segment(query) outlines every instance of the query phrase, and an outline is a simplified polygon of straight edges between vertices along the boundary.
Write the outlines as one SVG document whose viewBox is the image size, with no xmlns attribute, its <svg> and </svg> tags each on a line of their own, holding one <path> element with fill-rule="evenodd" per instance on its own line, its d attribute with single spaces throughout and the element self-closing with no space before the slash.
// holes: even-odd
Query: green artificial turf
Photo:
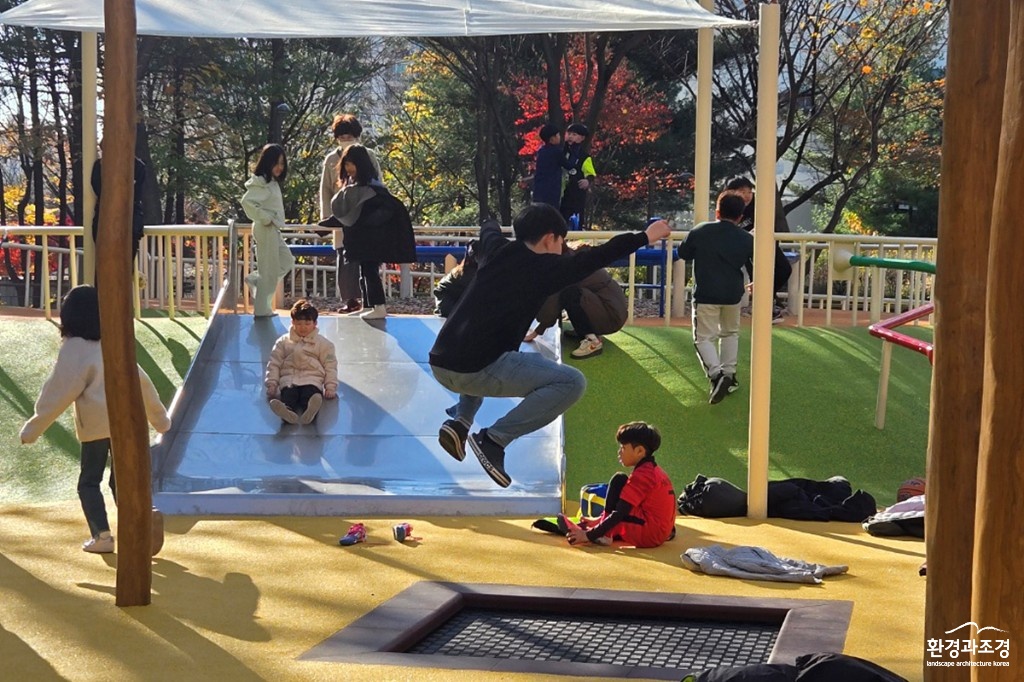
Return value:
<svg viewBox="0 0 1024 682">
<path fill-rule="evenodd" d="M 57 324 L 39 319 L 5 318 L 0 325 L 0 465 L 0 502 L 45 502 L 74 498 L 79 466 L 79 445 L 75 435 L 72 409 L 67 410 L 33 445 L 21 445 L 19 437 L 21 426 L 32 415 L 34 403 L 57 355 L 60 339 Z M 151 378 L 165 404 L 169 403 L 188 368 L 206 325 L 206 319 L 197 316 L 179 315 L 174 321 L 159 313 L 152 316 L 148 314 L 135 324 L 137 360 Z"/>
<path fill-rule="evenodd" d="M 773 367 L 770 478 L 802 477 L 821 479 L 840 474 L 872 494 L 880 505 L 892 504 L 899 482 L 924 472 L 927 437 L 930 367 L 924 356 L 894 348 L 886 430 L 878 432 L 873 424 L 881 342 L 862 329 L 813 329 L 777 328 L 773 330 Z M 745 488 L 749 384 L 749 333 L 745 328 L 740 338 L 740 389 L 717 405 L 707 405 L 707 384 L 695 355 L 688 328 L 632 327 L 606 338 L 603 355 L 582 361 L 569 359 L 568 351 L 576 345 L 566 339 L 565 360 L 585 372 L 589 385 L 585 397 L 566 414 L 567 498 L 573 510 L 580 485 L 607 480 L 618 468 L 614 435 L 617 425 L 632 420 L 647 420 L 660 428 L 664 443 L 657 456 L 679 491 L 699 473 L 723 477 Z M 0 502 L 41 502 L 74 498 L 79 452 L 70 409 L 33 445 L 19 445 L 18 434 L 55 359 L 60 339 L 56 325 L 43 320 L 6 318 L 0 326 Z M 137 359 L 153 380 L 166 404 L 187 371 L 207 322 L 202 317 L 149 316 L 136 323 Z M 928 329 L 912 329 L 909 333 L 930 337 Z"/>
<path fill-rule="evenodd" d="M 882 342 L 861 329 L 773 328 L 770 457 L 769 480 L 796 477 L 823 479 L 839 474 L 873 495 L 879 505 L 893 504 L 899 484 L 908 477 L 925 475 L 931 367 L 925 357 L 900 347 L 893 350 L 886 428 L 880 432 L 873 426 Z M 708 385 L 694 351 L 689 328 L 631 327 L 606 338 L 601 356 L 581 361 L 564 357 L 587 374 L 587 394 L 566 414 L 567 490 L 568 509 L 573 510 L 580 485 L 607 480 L 618 469 L 614 435 L 618 424 L 640 419 L 658 426 L 664 441 L 656 457 L 671 477 L 678 493 L 698 474 L 723 477 L 745 489 L 749 411 L 749 328 L 741 331 L 739 370 L 740 389 L 715 406 L 707 403 Z M 931 330 L 920 328 L 907 333 L 931 339 Z"/>
</svg>

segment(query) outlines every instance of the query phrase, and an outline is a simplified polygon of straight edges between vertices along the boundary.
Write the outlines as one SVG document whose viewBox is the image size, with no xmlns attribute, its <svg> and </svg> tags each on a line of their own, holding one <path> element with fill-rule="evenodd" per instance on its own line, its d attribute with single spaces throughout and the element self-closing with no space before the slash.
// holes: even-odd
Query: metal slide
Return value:
<svg viewBox="0 0 1024 682">
<path fill-rule="evenodd" d="M 230 313 L 215 314 L 172 407 L 173 428 L 153 447 L 154 504 L 168 514 L 338 515 L 354 516 L 505 515 L 551 515 L 561 510 L 564 464 L 562 419 L 513 443 L 507 452 L 506 469 L 514 481 L 507 490 L 495 485 L 469 450 L 465 461 L 457 462 L 437 444 L 437 431 L 455 397 L 433 380 L 426 357 L 443 320 L 430 317 L 394 317 L 372 322 L 350 317 L 322 316 L 319 321 L 320 332 L 335 343 L 339 359 L 339 398 L 325 402 L 316 420 L 308 426 L 283 424 L 268 408 L 262 377 L 274 341 L 289 328 L 289 317 L 262 318 Z M 475 427 L 486 426 L 514 405 L 515 399 L 487 399 Z M 560 357 L 558 329 L 550 329 L 538 342 L 523 345 L 523 350 Z"/>
</svg>

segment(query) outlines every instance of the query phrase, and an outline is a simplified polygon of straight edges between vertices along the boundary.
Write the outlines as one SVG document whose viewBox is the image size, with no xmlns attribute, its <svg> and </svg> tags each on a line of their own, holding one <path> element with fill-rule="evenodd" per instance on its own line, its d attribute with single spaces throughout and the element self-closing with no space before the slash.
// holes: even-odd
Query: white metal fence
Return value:
<svg viewBox="0 0 1024 682">
<path fill-rule="evenodd" d="M 787 294 L 789 311 L 802 326 L 806 310 L 825 310 L 825 325 L 830 326 L 834 310 L 850 311 L 854 325 L 865 316 L 875 322 L 885 313 L 899 313 L 930 301 L 934 276 L 920 272 L 874 267 L 838 271 L 829 255 L 840 247 L 860 256 L 935 261 L 936 240 L 852 235 L 790 233 L 776 236 L 794 266 Z M 237 303 L 248 310 L 248 290 L 240 285 L 255 263 L 249 224 L 225 225 L 170 225 L 147 227 L 136 263 L 135 315 L 147 308 L 165 310 L 172 318 L 180 309 L 192 310 L 208 315 L 223 286 L 228 285 L 241 297 Z M 11 226 L 4 229 L 0 247 L 21 252 L 21 271 L 0 280 L 1 305 L 29 307 L 40 300 L 48 319 L 68 289 L 81 281 L 82 250 L 74 245 L 82 236 L 82 227 Z M 659 298 L 668 324 L 672 309 L 682 311 L 678 297 L 688 297 L 690 269 L 680 265 L 666 270 L 656 265 L 637 265 L 632 258 L 628 267 L 616 270 L 629 294 L 631 316 L 639 284 L 643 283 L 643 295 Z M 335 256 L 301 256 L 292 274 L 285 278 L 281 295 L 293 298 L 305 296 L 334 297 Z M 446 269 L 435 262 L 385 270 L 388 296 L 428 295 Z M 430 227 L 416 227 L 417 244 L 452 246 L 463 244 L 476 237 L 477 227 Z M 330 245 L 330 235 L 322 236 L 315 226 L 291 225 L 285 235 L 288 243 Z M 570 238 L 599 242 L 611 238 L 615 232 L 571 232 Z M 48 275 L 39 279 L 30 253 L 40 253 Z M 671 251 L 685 236 L 685 232 L 677 232 L 660 247 Z M 0 252 L 0 270 L 5 260 Z"/>
</svg>

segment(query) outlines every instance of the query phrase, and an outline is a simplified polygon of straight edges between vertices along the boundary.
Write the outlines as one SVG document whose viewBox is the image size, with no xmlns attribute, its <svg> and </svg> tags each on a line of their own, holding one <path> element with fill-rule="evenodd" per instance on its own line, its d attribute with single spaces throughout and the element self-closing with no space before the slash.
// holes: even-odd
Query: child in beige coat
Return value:
<svg viewBox="0 0 1024 682">
<path fill-rule="evenodd" d="M 269 399 L 271 410 L 285 422 L 291 424 L 310 424 L 321 409 L 323 398 L 332 399 L 336 397 L 338 384 L 336 351 L 333 343 L 319 334 L 317 328 L 318 310 L 307 301 L 301 298 L 291 308 L 292 325 L 289 332 L 277 339 L 272 350 L 265 377 L 266 393 Z"/>
</svg>

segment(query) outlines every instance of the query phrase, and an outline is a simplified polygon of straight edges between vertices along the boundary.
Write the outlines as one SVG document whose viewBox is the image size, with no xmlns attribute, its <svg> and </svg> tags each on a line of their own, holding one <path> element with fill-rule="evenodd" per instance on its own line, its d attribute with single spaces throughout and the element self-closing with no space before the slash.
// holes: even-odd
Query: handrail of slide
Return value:
<svg viewBox="0 0 1024 682">
<path fill-rule="evenodd" d="M 887 319 L 881 322 L 870 325 L 868 330 L 871 335 L 922 354 L 928 358 L 929 362 L 933 364 L 934 344 L 906 335 L 895 330 L 895 328 L 931 315 L 934 311 L 934 304 L 930 303 Z"/>
<path fill-rule="evenodd" d="M 880 430 L 884 428 L 885 421 L 892 346 L 898 345 L 922 354 L 933 364 L 934 344 L 920 340 L 895 330 L 895 328 L 930 315 L 934 312 L 934 304 L 930 303 L 869 326 L 869 334 L 883 340 L 879 384 L 876 399 L 875 427 Z"/>
</svg>

